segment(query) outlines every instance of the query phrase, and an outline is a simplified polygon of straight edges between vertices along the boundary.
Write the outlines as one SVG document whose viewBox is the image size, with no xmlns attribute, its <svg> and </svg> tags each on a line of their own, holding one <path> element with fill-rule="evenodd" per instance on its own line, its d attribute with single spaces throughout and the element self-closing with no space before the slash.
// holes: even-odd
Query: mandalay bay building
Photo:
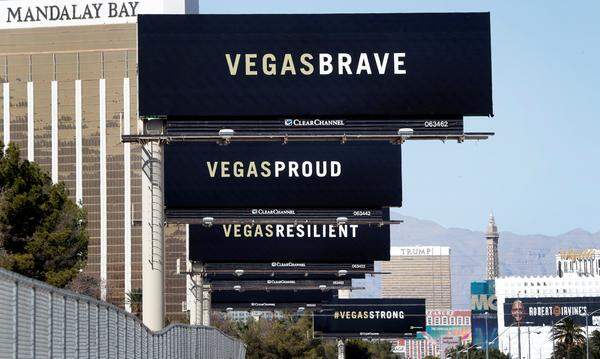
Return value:
<svg viewBox="0 0 600 359">
<path fill-rule="evenodd" d="M 21 157 L 36 162 L 49 173 L 54 182 L 64 182 L 72 199 L 87 209 L 89 240 L 87 272 L 100 280 L 102 298 L 127 308 L 125 301 L 126 293 L 141 286 L 141 153 L 138 144 L 121 144 L 121 134 L 137 132 L 136 15 L 144 13 L 197 13 L 197 6 L 183 0 L 94 1 L 84 0 L 16 0 L 0 2 L 0 137 L 5 145 L 11 142 L 19 146 Z M 184 277 L 175 274 L 176 258 L 185 258 L 185 228 L 170 225 L 166 230 L 165 282 L 167 316 L 175 317 L 182 314 L 182 303 L 186 298 Z"/>
</svg>

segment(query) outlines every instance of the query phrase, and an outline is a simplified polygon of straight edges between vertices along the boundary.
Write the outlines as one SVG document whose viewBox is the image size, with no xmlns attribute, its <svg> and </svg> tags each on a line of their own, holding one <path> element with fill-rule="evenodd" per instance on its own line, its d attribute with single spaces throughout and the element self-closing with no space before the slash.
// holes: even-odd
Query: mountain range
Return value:
<svg viewBox="0 0 600 359">
<path fill-rule="evenodd" d="M 391 246 L 411 246 L 424 245 L 449 246 L 451 250 L 452 304 L 454 309 L 469 309 L 470 282 L 485 279 L 486 273 L 486 250 L 487 242 L 483 231 L 476 231 L 460 228 L 446 228 L 432 221 L 392 213 L 392 218 L 401 219 L 405 223 L 391 226 Z M 555 256 L 560 250 L 594 248 L 600 247 L 600 232 L 592 233 L 578 228 L 556 236 L 550 236 L 537 234 L 529 235 L 523 235 L 501 230 L 502 223 L 497 223 L 500 230 L 499 246 L 500 276 L 530 276 L 551 275 L 555 274 Z M 380 292 L 380 275 L 362 280 L 355 280 L 352 285 L 366 289 L 354 291 L 351 297 L 378 297 Z M 485 230 L 487 222 L 483 222 L 481 227 Z M 380 270 L 380 265 L 376 262 L 376 270 Z"/>
</svg>

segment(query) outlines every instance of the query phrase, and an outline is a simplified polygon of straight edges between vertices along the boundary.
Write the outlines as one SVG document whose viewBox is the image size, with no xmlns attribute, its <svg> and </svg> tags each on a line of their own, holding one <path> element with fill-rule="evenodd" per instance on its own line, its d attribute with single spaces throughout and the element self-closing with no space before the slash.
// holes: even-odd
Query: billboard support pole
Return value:
<svg viewBox="0 0 600 359">
<path fill-rule="evenodd" d="M 202 306 L 202 295 L 203 297 L 202 289 L 203 285 L 202 283 L 203 279 L 201 274 L 191 274 L 192 282 L 193 284 L 191 289 L 192 295 L 191 299 L 190 316 L 190 325 L 202 325 L 202 314 L 203 313 Z"/>
<path fill-rule="evenodd" d="M 202 320 L 201 324 L 205 326 L 210 326 L 211 308 L 211 295 L 210 284 L 204 285 L 204 282 L 202 286 L 203 287 L 202 292 Z"/>
<path fill-rule="evenodd" d="M 143 321 L 146 326 L 153 331 L 161 330 L 164 326 L 165 309 L 164 292 L 165 283 L 164 278 L 164 215 L 163 190 L 163 148 L 162 141 L 146 141 L 142 147 L 142 286 L 143 290 L 142 303 Z M 162 133 L 162 121 L 153 119 L 144 119 L 143 133 Z"/>
<path fill-rule="evenodd" d="M 337 343 L 338 355 L 338 359 L 345 359 L 345 344 L 343 339 L 338 339 Z"/>
</svg>

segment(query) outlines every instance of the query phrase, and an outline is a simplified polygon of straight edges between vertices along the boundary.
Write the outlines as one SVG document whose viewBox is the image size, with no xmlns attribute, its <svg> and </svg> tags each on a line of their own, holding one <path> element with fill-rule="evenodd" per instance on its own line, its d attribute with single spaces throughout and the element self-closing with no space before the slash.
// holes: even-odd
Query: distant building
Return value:
<svg viewBox="0 0 600 359">
<path fill-rule="evenodd" d="M 427 319 L 426 330 L 428 337 L 434 340 L 439 340 L 450 337 L 458 337 L 461 343 L 466 343 L 471 342 L 471 310 L 427 310 Z"/>
<path fill-rule="evenodd" d="M 492 280 L 499 276 L 499 265 L 498 248 L 498 244 L 499 236 L 498 229 L 495 223 L 495 219 L 493 213 L 490 213 L 486 232 L 487 246 L 487 279 Z"/>
<path fill-rule="evenodd" d="M 413 247 L 392 247 L 390 261 L 382 262 L 381 271 L 391 273 L 382 275 L 381 284 L 381 298 L 425 298 L 427 309 L 439 309 L 446 310 L 451 309 L 451 284 L 450 247 L 430 246 L 417 246 Z"/>
<path fill-rule="evenodd" d="M 583 326 L 585 331 L 586 313 L 590 333 L 600 328 L 600 277 L 582 276 L 574 274 L 564 274 L 564 277 L 554 276 L 528 277 L 511 277 L 497 278 L 495 291 L 497 298 L 498 316 L 499 350 L 514 357 L 518 357 L 518 341 L 519 337 L 516 323 L 511 313 L 512 304 L 518 300 L 522 302 L 524 317 L 521 323 L 521 358 L 550 358 L 552 350 L 552 342 L 549 338 L 552 326 L 567 317 L 572 318 L 577 325 Z"/>
<path fill-rule="evenodd" d="M 569 250 L 561 251 L 556 256 L 556 265 L 557 275 L 561 277 L 565 274 L 576 274 L 586 276 L 596 276 L 600 277 L 600 249 L 584 249 L 582 250 Z"/>
<path fill-rule="evenodd" d="M 438 344 L 436 341 L 428 340 L 424 338 L 420 337 L 421 338 L 403 338 L 396 340 L 396 342 L 392 344 L 394 353 L 399 354 L 404 358 L 409 359 L 422 359 L 428 356 L 437 356 L 439 352 Z"/>
<path fill-rule="evenodd" d="M 426 332 L 419 332 L 415 338 L 401 338 L 392 342 L 394 353 L 399 354 L 408 359 L 422 359 L 428 356 L 440 357 L 443 358 L 447 349 L 471 342 L 470 311 L 466 310 L 427 310 L 426 328 Z"/>
</svg>

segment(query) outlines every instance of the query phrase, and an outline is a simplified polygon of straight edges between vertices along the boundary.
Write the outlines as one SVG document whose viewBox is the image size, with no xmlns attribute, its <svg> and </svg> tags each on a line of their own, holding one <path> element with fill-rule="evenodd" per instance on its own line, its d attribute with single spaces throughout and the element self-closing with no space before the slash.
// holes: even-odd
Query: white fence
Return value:
<svg viewBox="0 0 600 359">
<path fill-rule="evenodd" d="M 172 325 L 159 332 L 152 332 L 147 328 L 134 316 L 110 304 L 68 291 L 59 289 L 0 268 L 0 358 L 182 358 L 223 358 L 240 359 L 245 357 L 245 345 L 240 341 L 224 334 L 215 328 L 198 326 Z"/>
</svg>

